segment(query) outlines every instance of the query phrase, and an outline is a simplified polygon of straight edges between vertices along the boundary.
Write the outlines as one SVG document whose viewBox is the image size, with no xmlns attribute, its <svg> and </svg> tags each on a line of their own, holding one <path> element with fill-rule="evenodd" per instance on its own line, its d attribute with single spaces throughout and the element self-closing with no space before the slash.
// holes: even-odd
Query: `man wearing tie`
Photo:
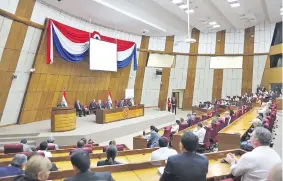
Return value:
<svg viewBox="0 0 283 181">
<path fill-rule="evenodd" d="M 83 113 L 85 117 L 86 115 L 85 111 L 82 106 L 83 105 L 81 105 L 79 100 L 77 100 L 74 106 L 76 110 L 76 112 L 79 112 L 79 117 L 82 117 L 82 113 Z"/>
<path fill-rule="evenodd" d="M 95 110 L 97 106 L 95 99 L 92 99 L 94 100 L 90 103 L 89 108 L 90 112 L 93 111 L 91 112 L 95 113 Z"/>
</svg>

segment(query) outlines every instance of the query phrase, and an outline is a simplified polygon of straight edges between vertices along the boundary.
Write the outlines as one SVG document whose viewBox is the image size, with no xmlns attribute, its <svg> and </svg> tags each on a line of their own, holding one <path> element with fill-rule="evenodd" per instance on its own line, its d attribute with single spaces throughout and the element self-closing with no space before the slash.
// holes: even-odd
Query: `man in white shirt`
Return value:
<svg viewBox="0 0 283 181">
<path fill-rule="evenodd" d="M 270 141 L 271 143 L 272 137 L 270 131 L 262 127 L 257 127 L 253 132 L 250 141 L 254 148 L 254 150 L 243 155 L 241 157 L 238 161 L 237 157 L 233 154 L 228 153 L 225 159 L 230 165 L 231 174 L 236 177 L 242 176 L 240 181 L 267 181 L 268 174 L 272 167 L 281 162 L 281 158 L 273 149 L 269 147 Z"/>
<path fill-rule="evenodd" d="M 176 124 L 172 125 L 171 132 L 171 133 L 175 134 L 174 133 L 178 132 L 179 128 L 180 123 L 181 124 L 180 120 L 176 120 Z"/>
<path fill-rule="evenodd" d="M 151 159 L 151 161 L 163 160 L 167 160 L 168 158 L 169 157 L 173 155 L 177 155 L 178 154 L 176 150 L 168 148 L 168 139 L 164 137 L 160 137 L 159 140 L 159 147 L 161 147 L 157 150 L 152 152 Z"/>
<path fill-rule="evenodd" d="M 43 152 L 45 155 L 45 157 L 52 157 L 52 153 L 46 150 L 48 150 L 48 145 L 47 141 L 43 141 L 42 143 L 41 141 L 38 152 Z"/>
<path fill-rule="evenodd" d="M 203 142 L 205 137 L 206 131 L 205 127 L 204 129 L 202 123 L 198 123 L 197 126 L 197 131 L 196 129 L 193 133 L 199 138 L 199 145 L 202 146 L 205 144 Z"/>
</svg>

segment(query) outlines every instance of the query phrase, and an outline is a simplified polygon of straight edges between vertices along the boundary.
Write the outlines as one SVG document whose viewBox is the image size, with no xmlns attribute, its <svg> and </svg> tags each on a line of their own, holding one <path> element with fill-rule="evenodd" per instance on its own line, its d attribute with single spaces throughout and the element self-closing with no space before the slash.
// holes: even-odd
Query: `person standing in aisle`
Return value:
<svg viewBox="0 0 283 181">
<path fill-rule="evenodd" d="M 176 116 L 176 112 L 177 101 L 175 97 L 173 97 L 172 100 L 171 105 L 172 103 L 172 113 L 174 113 L 174 111 Z"/>
<path fill-rule="evenodd" d="M 171 100 L 172 99 L 168 98 L 167 103 L 168 108 L 168 112 L 172 111 L 171 110 Z"/>
</svg>

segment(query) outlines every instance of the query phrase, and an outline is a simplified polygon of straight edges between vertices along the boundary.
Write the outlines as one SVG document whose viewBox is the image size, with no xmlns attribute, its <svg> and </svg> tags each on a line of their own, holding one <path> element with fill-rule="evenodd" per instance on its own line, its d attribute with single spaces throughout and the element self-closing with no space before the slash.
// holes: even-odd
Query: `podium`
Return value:
<svg viewBox="0 0 283 181">
<path fill-rule="evenodd" d="M 68 131 L 76 129 L 76 112 L 74 108 L 70 107 L 53 107 L 51 113 L 51 132 L 61 132 Z"/>
</svg>

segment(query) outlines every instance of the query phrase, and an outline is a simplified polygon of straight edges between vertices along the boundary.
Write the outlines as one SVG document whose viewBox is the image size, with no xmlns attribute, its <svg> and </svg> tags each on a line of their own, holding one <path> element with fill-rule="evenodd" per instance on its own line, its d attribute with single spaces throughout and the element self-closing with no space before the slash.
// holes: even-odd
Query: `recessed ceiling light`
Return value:
<svg viewBox="0 0 283 181">
<path fill-rule="evenodd" d="M 192 14 L 190 13 L 194 13 L 194 10 L 192 9 L 190 9 L 185 12 Z"/>
<path fill-rule="evenodd" d="M 187 5 L 183 4 L 179 6 L 181 9 L 187 9 L 189 7 Z"/>
<path fill-rule="evenodd" d="M 214 21 L 210 22 L 209 21 L 209 25 L 214 25 L 218 24 Z"/>
<path fill-rule="evenodd" d="M 219 28 L 221 26 L 219 25 L 214 25 L 211 27 L 215 28 Z"/>
<path fill-rule="evenodd" d="M 234 3 L 230 4 L 232 8 L 239 7 L 240 5 L 240 3 Z"/>
<path fill-rule="evenodd" d="M 226 0 L 230 3 L 235 2 L 238 2 L 238 0 Z"/>
<path fill-rule="evenodd" d="M 182 3 L 184 1 L 182 0 L 172 0 L 172 3 L 177 4 Z"/>
<path fill-rule="evenodd" d="M 280 15 L 283 15 L 283 12 L 281 11 Z"/>
<path fill-rule="evenodd" d="M 283 11 L 283 8 L 280 8 L 280 11 Z"/>
</svg>

